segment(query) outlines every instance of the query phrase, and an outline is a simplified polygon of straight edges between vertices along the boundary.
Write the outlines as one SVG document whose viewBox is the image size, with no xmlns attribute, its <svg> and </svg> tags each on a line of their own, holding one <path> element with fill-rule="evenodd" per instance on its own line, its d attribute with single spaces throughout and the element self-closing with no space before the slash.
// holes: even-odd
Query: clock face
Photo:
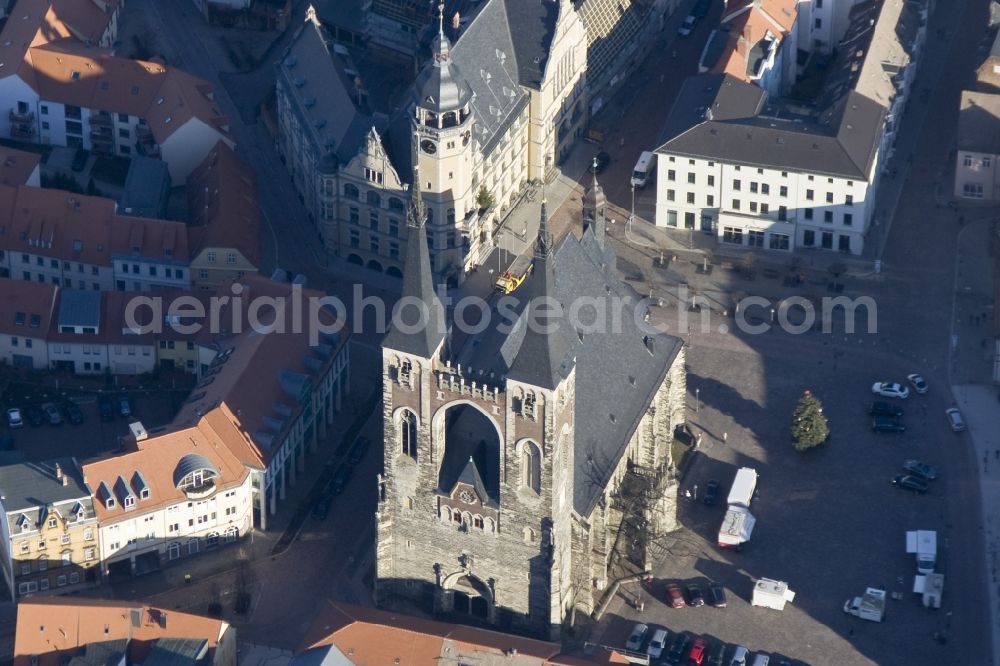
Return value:
<svg viewBox="0 0 1000 666">
<path fill-rule="evenodd" d="M 469 504 L 473 503 L 475 498 L 471 492 L 464 490 L 459 495 L 460 499 L 465 503 Z"/>
<path fill-rule="evenodd" d="M 434 154 L 437 149 L 436 144 L 432 141 L 428 139 L 421 140 L 420 146 L 423 151 L 429 154 Z"/>
</svg>

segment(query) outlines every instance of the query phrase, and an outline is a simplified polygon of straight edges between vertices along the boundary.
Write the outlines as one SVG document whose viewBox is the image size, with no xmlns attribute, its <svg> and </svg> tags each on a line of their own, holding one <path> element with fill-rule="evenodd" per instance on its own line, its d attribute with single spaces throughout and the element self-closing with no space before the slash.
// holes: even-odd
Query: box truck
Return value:
<svg viewBox="0 0 1000 666">
<path fill-rule="evenodd" d="M 885 590 L 871 587 L 868 587 L 862 596 L 847 600 L 844 605 L 844 612 L 862 619 L 877 622 L 882 622 L 885 610 L 886 594 Z"/>
<path fill-rule="evenodd" d="M 783 610 L 786 603 L 793 602 L 795 595 L 793 591 L 789 590 L 786 582 L 763 578 L 756 581 L 754 586 L 752 600 L 752 605 L 770 608 L 777 610 Z"/>
<path fill-rule="evenodd" d="M 918 573 L 927 575 L 934 572 L 937 546 L 936 531 L 928 530 L 914 530 L 906 532 L 906 553 L 916 555 Z"/>
</svg>

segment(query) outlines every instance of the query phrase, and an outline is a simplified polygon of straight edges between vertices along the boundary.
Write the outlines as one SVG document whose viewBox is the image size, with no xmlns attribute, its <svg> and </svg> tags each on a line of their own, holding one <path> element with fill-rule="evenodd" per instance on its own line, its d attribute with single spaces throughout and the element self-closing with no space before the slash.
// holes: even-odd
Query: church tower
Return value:
<svg viewBox="0 0 1000 666">
<path fill-rule="evenodd" d="M 459 269 L 457 275 L 461 275 L 466 263 L 468 230 L 465 222 L 468 214 L 476 209 L 476 193 L 474 189 L 475 141 L 473 131 L 474 117 L 471 104 L 475 95 L 451 56 L 452 44 L 445 34 L 442 3 L 439 8 L 439 29 L 431 44 L 433 60 L 419 75 L 414 85 L 414 110 L 412 122 L 416 146 L 416 164 L 423 180 L 429 237 L 432 244 L 431 266 L 435 273 L 444 274 Z"/>
</svg>

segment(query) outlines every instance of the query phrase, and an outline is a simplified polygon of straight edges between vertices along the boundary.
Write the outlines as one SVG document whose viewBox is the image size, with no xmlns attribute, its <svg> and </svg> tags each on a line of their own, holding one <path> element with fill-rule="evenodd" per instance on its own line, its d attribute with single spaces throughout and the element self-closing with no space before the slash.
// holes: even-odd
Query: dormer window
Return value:
<svg viewBox="0 0 1000 666">
<path fill-rule="evenodd" d="M 200 454 L 190 453 L 181 458 L 174 472 L 175 487 L 184 492 L 190 497 L 194 496 L 203 497 L 211 494 L 215 491 L 216 483 L 219 473 L 210 460 Z"/>
<path fill-rule="evenodd" d="M 144 500 L 149 498 L 150 494 L 148 488 L 145 488 L 140 491 L 140 498 Z"/>
<path fill-rule="evenodd" d="M 105 499 L 105 507 L 108 509 L 114 508 L 116 505 L 116 500 L 112 497 L 110 496 Z"/>
<path fill-rule="evenodd" d="M 123 498 L 123 506 L 126 508 L 134 508 L 135 504 L 135 497 L 130 495 Z"/>
<path fill-rule="evenodd" d="M 145 500 L 150 498 L 150 490 L 149 486 L 141 472 L 135 471 L 131 479 L 131 487 L 140 500 Z"/>
</svg>

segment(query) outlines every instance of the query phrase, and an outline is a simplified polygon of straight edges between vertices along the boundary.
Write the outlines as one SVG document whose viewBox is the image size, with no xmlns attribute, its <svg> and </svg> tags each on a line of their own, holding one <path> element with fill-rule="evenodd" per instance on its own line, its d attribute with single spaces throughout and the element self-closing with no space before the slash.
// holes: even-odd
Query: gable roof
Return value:
<svg viewBox="0 0 1000 666">
<path fill-rule="evenodd" d="M 656 151 L 761 167 L 791 170 L 866 180 L 874 163 L 886 111 L 881 105 L 853 91 L 849 92 L 818 117 L 803 117 L 785 113 L 779 108 L 765 106 L 766 93 L 756 86 L 727 75 L 701 75 L 686 79 L 665 124 L 663 143 Z"/>
<path fill-rule="evenodd" d="M 22 337 L 46 338 L 55 309 L 58 288 L 52 284 L 6 279 L 0 279 L 0 302 L 3 306 L 0 316 L 0 334 Z"/>
<path fill-rule="evenodd" d="M 754 0 L 742 5 L 732 5 L 722 17 L 719 30 L 712 33 L 710 45 L 703 54 L 705 61 L 710 59 L 715 62 L 703 62 L 715 74 L 727 73 L 746 82 L 758 76 L 760 67 L 770 48 L 777 48 L 794 26 L 797 11 L 795 0 Z M 725 40 L 725 45 L 719 53 L 716 40 Z"/>
<path fill-rule="evenodd" d="M 61 505 L 60 512 L 64 518 L 69 518 L 69 514 L 78 504 L 84 508 L 84 518 L 93 518 L 95 514 L 90 491 L 84 483 L 80 469 L 75 459 L 69 457 L 41 462 L 24 462 L 0 466 L 0 493 L 3 497 L 3 504 L 7 512 L 8 534 L 17 534 L 16 526 L 24 515 L 32 528 L 45 517 L 47 508 Z"/>
<path fill-rule="evenodd" d="M 205 640 L 208 645 L 209 664 L 219 643 L 230 629 L 230 625 L 224 621 L 138 603 L 126 603 L 93 599 L 52 597 L 27 599 L 18 604 L 13 665 L 28 666 L 37 658 L 38 666 L 59 666 L 64 655 L 72 655 L 85 646 L 116 641 L 127 641 L 126 653 L 129 663 L 144 663 L 157 641 L 174 638 Z"/>
<path fill-rule="evenodd" d="M 548 60 L 560 11 L 563 6 L 563 2 L 536 2 L 532 0 L 505 0 L 507 18 L 515 52 L 519 83 L 534 90 L 540 90 Z"/>
<path fill-rule="evenodd" d="M 969 91 L 962 91 L 960 104 L 957 146 L 958 150 L 978 152 L 995 155 L 1000 154 L 1000 94 L 992 94 Z"/>
<path fill-rule="evenodd" d="M 31 175 L 40 164 L 41 160 L 41 154 L 16 149 L 5 146 L 0 146 L 0 185 L 9 186 L 16 186 L 26 184 Z"/>
</svg>

